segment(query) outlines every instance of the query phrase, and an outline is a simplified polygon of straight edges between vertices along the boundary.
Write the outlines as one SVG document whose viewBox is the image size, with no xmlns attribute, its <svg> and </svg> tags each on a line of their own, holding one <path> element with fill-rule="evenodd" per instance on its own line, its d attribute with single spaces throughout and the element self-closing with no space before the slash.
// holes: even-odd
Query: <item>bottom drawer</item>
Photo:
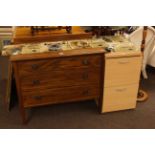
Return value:
<svg viewBox="0 0 155 155">
<path fill-rule="evenodd" d="M 132 109 L 136 107 L 136 103 L 138 90 L 138 84 L 134 84 L 134 85 L 123 86 L 117 87 L 113 87 L 105 88 L 104 90 L 103 101 L 102 108 L 102 112 L 110 112 L 115 111 L 128 109 Z"/>
<path fill-rule="evenodd" d="M 93 86 L 80 87 L 82 86 L 72 87 L 68 87 L 64 88 L 47 90 L 43 91 L 31 92 L 24 92 L 22 96 L 23 96 L 23 101 L 24 107 L 28 107 L 32 106 L 43 105 L 55 103 L 59 103 L 66 102 L 76 101 L 90 99 L 97 98 L 99 97 L 99 93 L 100 89 L 95 85 L 96 86 L 91 85 Z"/>
</svg>

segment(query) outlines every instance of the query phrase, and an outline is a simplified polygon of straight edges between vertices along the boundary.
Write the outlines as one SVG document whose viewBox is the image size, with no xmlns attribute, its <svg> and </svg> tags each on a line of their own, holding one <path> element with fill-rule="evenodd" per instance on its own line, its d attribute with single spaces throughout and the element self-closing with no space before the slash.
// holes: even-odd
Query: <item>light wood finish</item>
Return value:
<svg viewBox="0 0 155 155">
<path fill-rule="evenodd" d="M 40 32 L 34 35 L 31 34 L 31 28 L 29 27 L 16 27 L 14 37 L 12 43 L 13 41 L 13 44 L 30 43 L 36 42 L 53 41 L 67 40 L 80 39 L 84 39 L 91 38 L 93 34 L 84 32 L 84 31 L 81 27 L 77 26 L 72 26 L 72 33 L 67 33 L 66 30 L 62 29 L 63 30 L 47 31 Z"/>
<path fill-rule="evenodd" d="M 107 60 L 105 64 L 105 81 L 104 86 L 107 87 L 123 85 L 128 84 L 132 84 L 137 83 L 139 82 L 139 78 L 141 65 L 141 58 L 140 56 L 138 57 L 126 57 L 111 59 Z"/>
<path fill-rule="evenodd" d="M 118 52 L 113 53 L 105 54 L 105 61 L 104 82 L 104 89 L 102 106 L 101 111 L 102 113 L 128 109 L 132 109 L 136 107 L 136 103 L 138 91 L 140 75 L 140 73 L 142 62 L 142 56 L 140 52 L 136 53 L 138 52 L 125 53 L 127 54 Z"/>
<path fill-rule="evenodd" d="M 135 85 L 126 85 L 115 87 L 104 88 L 104 95 L 103 99 L 104 97 L 103 104 L 104 102 L 102 109 L 103 112 L 108 112 L 122 110 L 128 109 L 132 109 L 136 107 L 136 102 L 138 90 L 138 84 L 133 84 Z"/>
<path fill-rule="evenodd" d="M 136 52 L 132 51 L 128 52 L 130 51 L 125 51 L 123 52 L 114 52 L 106 53 L 105 58 L 106 56 L 106 59 L 110 58 L 109 59 L 113 58 L 117 58 L 128 57 L 133 57 L 136 56 L 134 57 L 138 56 L 138 57 L 142 55 L 140 51 L 134 51 Z"/>
<path fill-rule="evenodd" d="M 61 55 L 54 55 L 54 56 L 43 53 L 37 57 L 38 53 L 33 59 L 34 54 L 27 55 L 13 56 L 12 59 L 13 65 L 16 81 L 18 94 L 21 110 L 21 114 L 24 122 L 26 121 L 25 108 L 30 107 L 41 106 L 51 104 L 56 104 L 65 102 L 80 101 L 80 100 L 95 99 L 99 101 L 100 107 L 102 102 L 103 88 L 103 67 L 104 51 L 100 49 L 97 51 L 82 49 L 81 52 L 76 55 L 76 52 L 70 50 L 69 53 L 62 57 Z M 41 55 L 44 57 L 41 59 Z"/>
</svg>

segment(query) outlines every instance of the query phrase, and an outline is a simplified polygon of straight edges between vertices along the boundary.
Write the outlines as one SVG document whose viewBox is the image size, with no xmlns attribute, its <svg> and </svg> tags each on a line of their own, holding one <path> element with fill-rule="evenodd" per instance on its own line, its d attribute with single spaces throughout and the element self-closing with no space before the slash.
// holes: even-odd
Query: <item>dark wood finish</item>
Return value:
<svg viewBox="0 0 155 155">
<path fill-rule="evenodd" d="M 119 33 L 123 34 L 126 30 L 127 32 L 127 27 L 125 28 L 126 27 L 121 27 L 121 29 L 118 25 L 118 28 L 113 28 L 110 26 L 92 26 L 92 34 L 97 36 L 98 37 L 103 36 L 107 36 L 111 35 L 109 36 L 113 35 L 119 31 Z"/>
<path fill-rule="evenodd" d="M 148 27 L 146 26 L 144 26 L 142 39 L 141 48 L 142 54 L 144 52 L 146 39 L 147 35 L 147 31 Z"/>
<path fill-rule="evenodd" d="M 67 33 L 71 33 L 72 27 L 70 26 L 51 26 L 53 27 L 47 26 L 31 26 L 31 34 L 34 35 L 40 31 L 49 31 L 60 30 L 65 29 Z"/>
<path fill-rule="evenodd" d="M 99 113 L 103 114 L 102 113 L 103 99 L 104 88 L 104 84 L 105 72 L 105 54 L 103 55 L 102 55 L 101 59 L 102 57 L 101 67 L 100 74 L 101 78 L 100 83 L 100 88 L 101 92 L 100 90 L 100 96 L 98 101 L 98 105 L 99 109 L 98 107 Z"/>
<path fill-rule="evenodd" d="M 79 86 L 67 87 L 55 89 L 47 89 L 43 91 L 27 92 L 23 92 L 23 103 L 24 107 L 33 107 L 39 105 L 44 105 L 51 104 L 62 103 L 76 101 L 85 100 L 90 99 L 99 98 L 99 84 L 98 86 L 94 85 L 91 85 L 87 86 Z"/>
<path fill-rule="evenodd" d="M 33 59 L 34 54 L 16 56 L 12 57 L 13 65 L 16 81 L 21 111 L 21 115 L 23 119 L 23 122 L 26 122 L 25 113 L 25 108 L 30 107 L 41 106 L 51 104 L 56 104 L 60 103 L 77 101 L 91 99 L 95 99 L 99 101 L 99 105 L 103 104 L 102 103 L 103 86 L 102 82 L 103 76 L 103 58 L 104 52 L 102 49 L 94 50 L 81 49 L 81 53 L 76 54 L 74 50 L 70 51 L 62 56 L 58 55 L 48 55 L 44 53 L 40 54 L 36 59 L 36 55 Z M 41 59 L 41 54 L 42 56 L 43 59 Z"/>
<path fill-rule="evenodd" d="M 63 87 L 73 86 L 82 85 L 88 85 L 92 84 L 99 85 L 99 79 L 100 71 L 100 67 L 96 68 L 87 68 L 89 69 L 76 68 L 69 70 L 54 71 L 48 74 L 47 73 L 43 74 L 41 73 L 33 75 L 32 73 L 30 74 L 26 74 L 30 76 L 22 76 L 21 79 L 21 86 L 22 91 L 36 91 L 42 89 L 47 89 L 58 88 L 62 86 L 63 84 Z"/>
<path fill-rule="evenodd" d="M 19 76 L 18 71 L 18 65 L 15 63 L 13 63 L 13 68 L 15 73 L 14 77 L 15 76 L 16 85 L 18 97 L 20 112 L 22 117 L 22 121 L 24 125 L 25 124 L 27 120 L 26 119 L 24 106 L 22 102 L 23 101 L 21 91 L 22 93 L 21 89 Z"/>
<path fill-rule="evenodd" d="M 64 58 L 66 59 L 61 58 L 57 58 L 50 60 L 38 60 L 32 61 L 18 62 L 19 68 L 19 73 L 21 76 L 30 75 L 36 73 L 34 74 L 49 73 L 58 70 L 78 68 L 99 67 L 101 62 L 100 56 L 96 55 L 92 55 L 90 56 L 69 57 Z"/>
</svg>

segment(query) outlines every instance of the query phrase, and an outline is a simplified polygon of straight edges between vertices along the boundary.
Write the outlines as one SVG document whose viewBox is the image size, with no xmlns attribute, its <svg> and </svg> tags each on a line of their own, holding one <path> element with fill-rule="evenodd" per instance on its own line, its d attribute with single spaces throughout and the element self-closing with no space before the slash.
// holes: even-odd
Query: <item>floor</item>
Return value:
<svg viewBox="0 0 155 155">
<path fill-rule="evenodd" d="M 76 103 L 71 104 L 71 103 L 41 107 L 30 109 L 27 112 L 30 119 L 27 125 L 21 125 L 21 119 L 17 102 L 14 106 L 9 113 L 4 105 L 5 104 L 0 104 L 0 128 L 10 128 L 8 129 L 17 128 L 32 128 L 41 129 L 45 128 L 54 129 L 54 128 L 59 129 L 65 129 L 63 128 L 72 129 L 76 128 L 81 129 L 91 129 L 89 128 L 98 129 L 135 129 L 139 128 L 141 129 L 150 128 L 155 128 L 155 69 L 149 68 L 149 80 L 142 80 L 141 87 L 149 93 L 149 99 L 145 102 L 137 104 L 137 108 L 134 110 L 129 110 L 109 113 L 103 114 L 99 114 L 95 102 L 91 101 Z"/>
</svg>

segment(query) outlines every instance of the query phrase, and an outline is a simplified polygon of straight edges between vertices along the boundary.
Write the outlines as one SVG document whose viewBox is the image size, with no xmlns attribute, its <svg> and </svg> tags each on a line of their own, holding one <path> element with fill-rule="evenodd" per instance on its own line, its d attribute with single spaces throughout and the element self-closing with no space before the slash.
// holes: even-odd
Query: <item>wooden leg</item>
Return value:
<svg viewBox="0 0 155 155">
<path fill-rule="evenodd" d="M 101 96 L 99 99 L 99 112 L 102 113 L 102 108 L 103 100 Z"/>
<path fill-rule="evenodd" d="M 96 97 L 95 102 L 98 108 L 99 104 L 99 98 L 98 100 Z"/>
<path fill-rule="evenodd" d="M 102 114 L 102 98 L 101 97 L 97 99 L 95 99 L 95 101 L 97 106 L 100 114 L 101 112 Z"/>
<path fill-rule="evenodd" d="M 22 121 L 23 124 L 26 124 L 27 122 L 25 111 L 25 109 L 21 104 L 20 106 L 20 110 Z"/>
</svg>

